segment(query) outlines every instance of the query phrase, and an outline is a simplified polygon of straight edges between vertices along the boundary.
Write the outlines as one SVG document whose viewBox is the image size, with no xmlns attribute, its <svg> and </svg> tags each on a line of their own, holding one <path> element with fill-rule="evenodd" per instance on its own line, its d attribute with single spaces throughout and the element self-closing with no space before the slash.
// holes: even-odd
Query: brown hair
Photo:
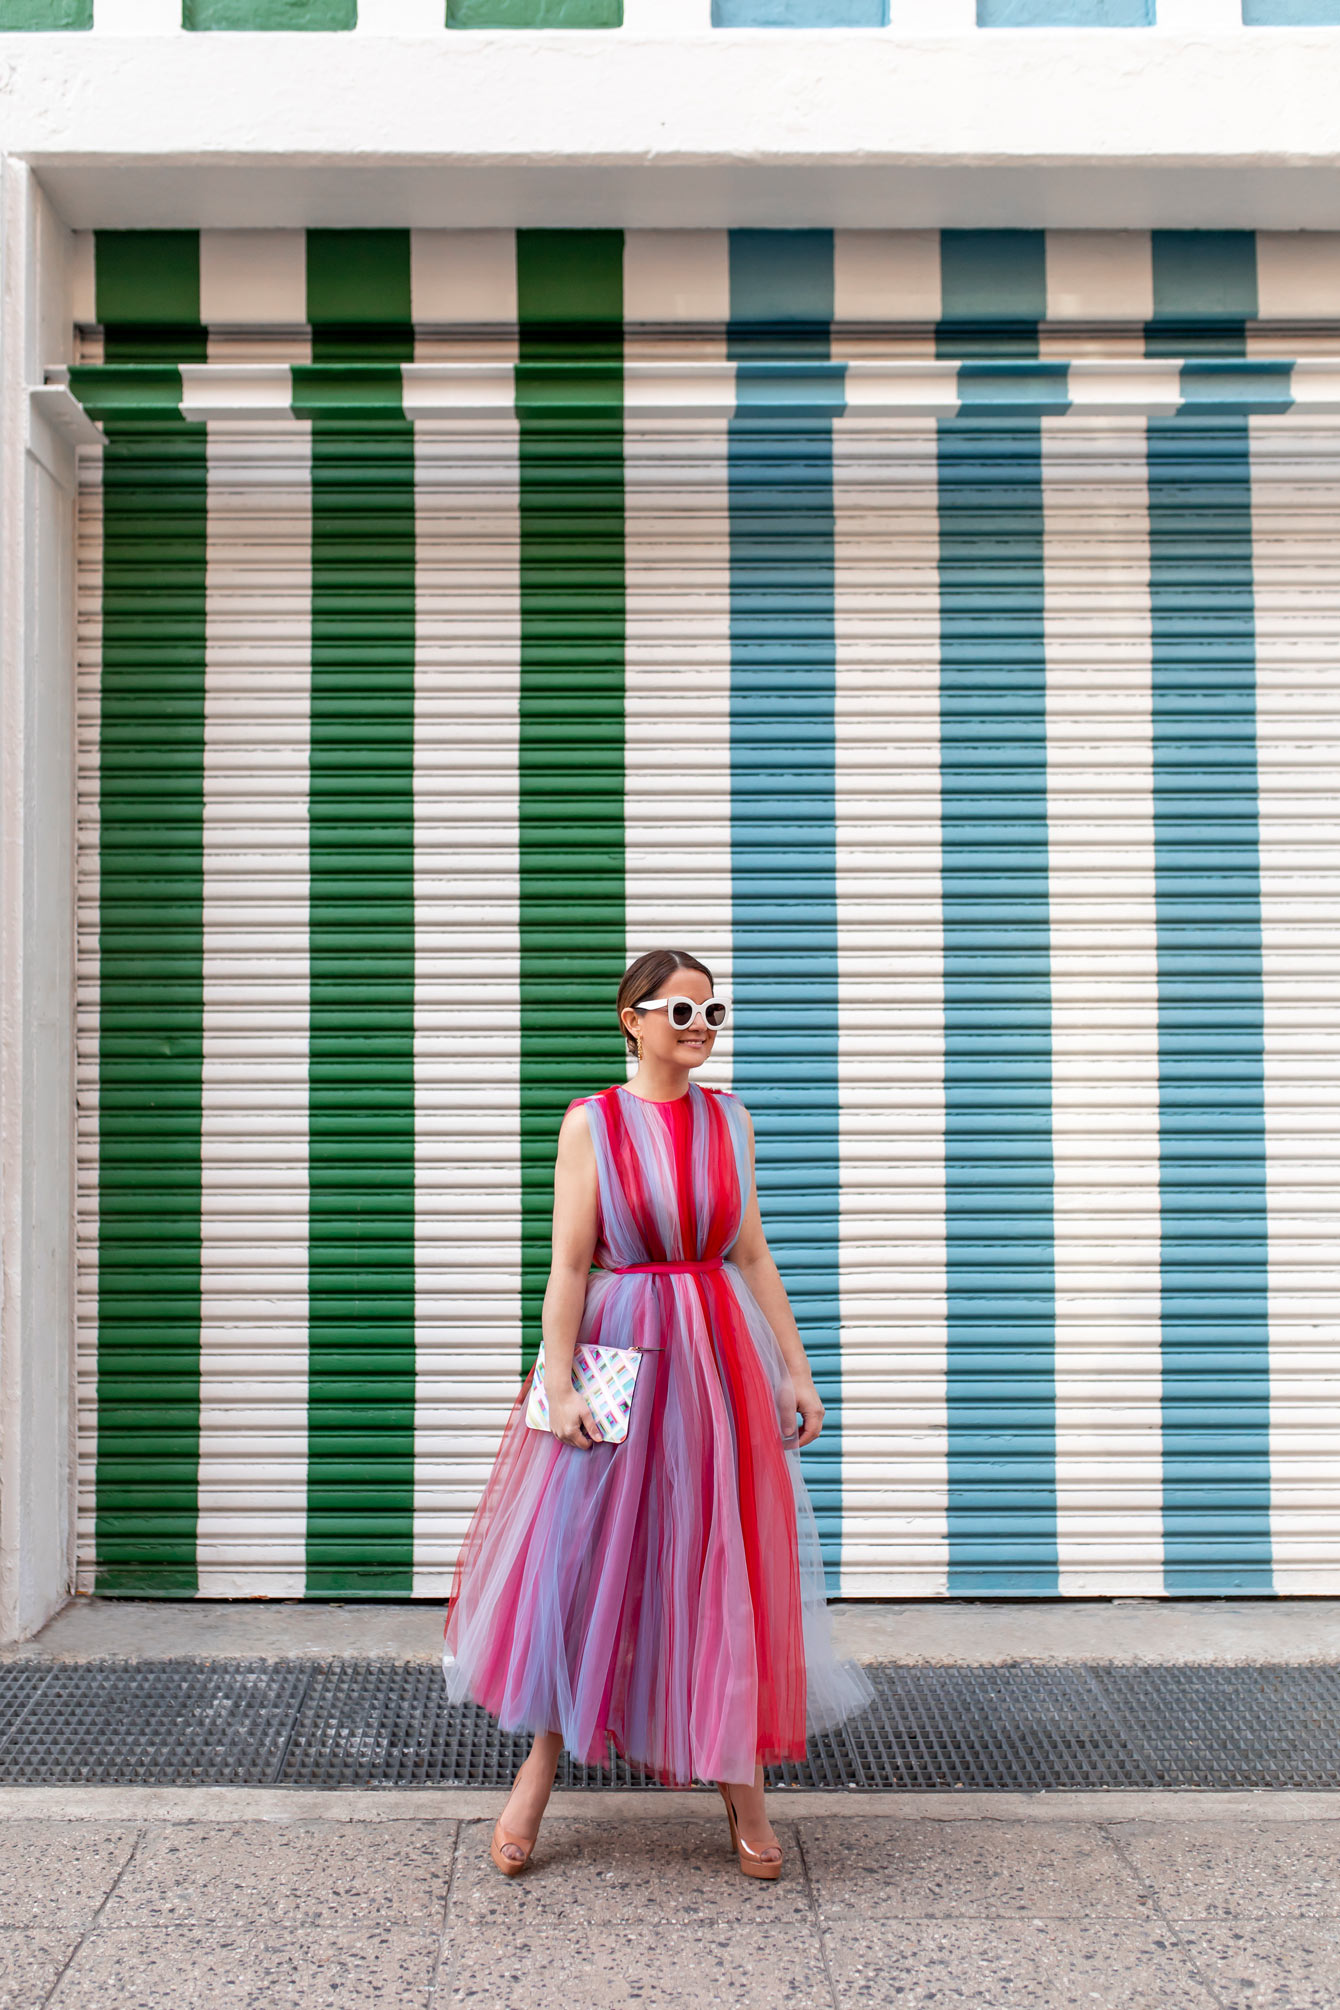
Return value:
<svg viewBox="0 0 1340 2010">
<path fill-rule="evenodd" d="M 626 970 L 618 988 L 616 1010 L 621 1015 L 625 1008 L 636 1006 L 641 999 L 659 995 L 664 984 L 680 969 L 692 969 L 704 975 L 710 986 L 714 984 L 712 973 L 704 963 L 689 953 L 668 949 L 656 949 L 648 952 L 637 958 Z M 636 1054 L 636 1041 L 624 1026 L 620 1016 L 620 1029 L 623 1033 L 628 1054 Z"/>
</svg>

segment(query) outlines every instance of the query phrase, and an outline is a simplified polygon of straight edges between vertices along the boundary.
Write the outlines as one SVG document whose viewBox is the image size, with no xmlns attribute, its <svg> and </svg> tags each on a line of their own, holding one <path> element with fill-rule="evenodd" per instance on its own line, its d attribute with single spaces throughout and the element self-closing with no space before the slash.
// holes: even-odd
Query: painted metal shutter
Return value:
<svg viewBox="0 0 1340 2010">
<path fill-rule="evenodd" d="M 440 1596 L 524 1362 L 546 1261 L 547 1172 L 562 1104 L 619 1072 L 607 995 L 626 957 L 667 938 L 706 954 L 739 1015 L 715 1069 L 754 1110 L 766 1222 L 831 1412 L 808 1468 L 838 1589 L 847 1596 L 1327 1591 L 1337 1583 L 1334 1206 L 1335 643 L 1340 630 L 1340 430 L 1302 415 L 1311 364 L 1178 361 L 1126 387 L 1153 415 L 1084 417 L 1082 370 L 1046 357 L 1007 373 L 838 329 L 822 317 L 822 247 L 741 233 L 726 340 L 675 345 L 620 323 L 616 232 L 582 239 L 579 325 L 555 323 L 552 245 L 517 245 L 521 332 L 471 350 L 488 383 L 471 418 L 455 418 L 399 366 L 305 367 L 246 395 L 214 365 L 158 384 L 87 379 L 112 441 L 81 497 L 81 1581 L 112 1591 Z M 952 375 L 948 411 L 885 413 L 861 368 L 905 360 Z M 780 335 L 765 309 L 780 271 L 805 308 Z M 1082 369 L 1121 374 L 1132 349 L 1090 341 Z"/>
<path fill-rule="evenodd" d="M 516 1388 L 520 1365 L 515 983 L 516 497 L 514 445 L 463 468 L 385 414 L 352 423 L 306 412 L 265 425 L 107 422 L 111 442 L 81 491 L 81 854 L 82 1580 L 104 1592 L 222 1595 L 439 1594 Z"/>
</svg>

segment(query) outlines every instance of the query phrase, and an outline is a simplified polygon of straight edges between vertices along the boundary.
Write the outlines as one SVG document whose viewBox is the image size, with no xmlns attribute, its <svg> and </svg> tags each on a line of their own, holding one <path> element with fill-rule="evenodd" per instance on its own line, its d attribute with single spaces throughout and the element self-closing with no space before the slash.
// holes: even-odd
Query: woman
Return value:
<svg viewBox="0 0 1340 2010">
<path fill-rule="evenodd" d="M 638 1068 L 628 1081 L 570 1105 L 558 1135 L 551 1270 L 541 1318 L 546 1432 L 527 1425 L 535 1367 L 522 1384 L 455 1572 L 445 1631 L 444 1671 L 452 1700 L 473 1699 L 508 1728 L 536 1732 L 493 1834 L 491 1854 L 500 1871 L 514 1875 L 529 1860 L 564 1744 L 579 1760 L 599 1764 L 614 1749 L 671 1788 L 717 1780 L 742 1871 L 776 1878 L 782 1854 L 764 1807 L 763 1763 L 804 1758 L 807 1732 L 827 1729 L 872 1699 L 864 1672 L 833 1657 L 815 1518 L 800 1471 L 799 1448 L 818 1437 L 824 1415 L 782 1282 L 767 1247 L 754 1189 L 752 1122 L 734 1094 L 692 1084 L 727 1014 L 705 963 L 667 949 L 642 956 L 626 971 L 616 998 L 619 1021 Z M 590 1343 L 639 1351 L 622 1442 L 608 1442 L 573 1379 L 574 1349 Z"/>
</svg>

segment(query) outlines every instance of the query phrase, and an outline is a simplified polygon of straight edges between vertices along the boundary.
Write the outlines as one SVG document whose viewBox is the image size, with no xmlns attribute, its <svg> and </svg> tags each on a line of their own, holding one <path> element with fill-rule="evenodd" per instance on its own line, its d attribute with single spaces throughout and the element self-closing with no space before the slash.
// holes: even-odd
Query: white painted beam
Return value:
<svg viewBox="0 0 1340 2010">
<path fill-rule="evenodd" d="M 296 228 L 300 223 L 451 228 L 517 226 L 953 228 L 1340 228 L 1340 128 L 1334 115 L 1335 29 L 1218 33 L 1197 29 L 1130 32 L 664 34 L 629 30 L 608 34 L 110 35 L 11 37 L 7 42 L 6 146 L 30 159 L 71 225 Z"/>
</svg>

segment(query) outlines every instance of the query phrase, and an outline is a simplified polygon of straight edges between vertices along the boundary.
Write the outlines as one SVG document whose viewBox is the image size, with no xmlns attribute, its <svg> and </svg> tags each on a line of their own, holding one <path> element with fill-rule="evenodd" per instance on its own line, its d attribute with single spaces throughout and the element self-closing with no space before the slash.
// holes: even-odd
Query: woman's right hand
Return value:
<svg viewBox="0 0 1340 2010">
<path fill-rule="evenodd" d="M 566 1390 L 555 1392 L 547 1391 L 550 1431 L 568 1444 L 587 1449 L 602 1441 L 593 1416 L 585 1402 L 570 1383 Z"/>
</svg>

